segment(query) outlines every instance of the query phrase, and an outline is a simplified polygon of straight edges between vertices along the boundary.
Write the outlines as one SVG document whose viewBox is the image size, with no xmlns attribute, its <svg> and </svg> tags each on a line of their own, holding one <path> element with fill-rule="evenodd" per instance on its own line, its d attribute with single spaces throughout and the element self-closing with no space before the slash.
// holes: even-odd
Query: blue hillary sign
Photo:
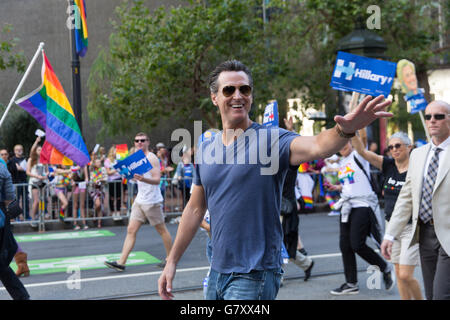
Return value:
<svg viewBox="0 0 450 320">
<path fill-rule="evenodd" d="M 127 179 L 132 179 L 135 174 L 143 175 L 144 174 L 152 169 L 152 166 L 142 150 L 138 150 L 138 151 L 134 153 L 126 158 L 122 160 L 117 162 L 114 166 L 115 169 L 119 171 L 119 173 Z"/>
<path fill-rule="evenodd" d="M 410 113 L 413 114 L 417 113 L 420 111 L 425 110 L 427 106 L 427 102 L 422 92 L 418 92 L 420 93 L 410 96 L 405 96 L 405 100 L 409 102 L 411 107 L 411 109 Z"/>
<path fill-rule="evenodd" d="M 274 126 L 278 127 L 279 125 L 279 120 L 278 109 L 277 100 L 273 102 L 268 104 L 265 109 L 263 119 L 263 125 L 268 126 Z"/>
<path fill-rule="evenodd" d="M 331 80 L 330 86 L 335 89 L 345 91 L 352 91 L 373 96 L 384 95 L 386 98 L 390 93 L 396 72 L 396 63 L 381 60 L 373 59 L 351 54 L 346 52 L 339 51 L 337 57 L 336 63 Z"/>
</svg>

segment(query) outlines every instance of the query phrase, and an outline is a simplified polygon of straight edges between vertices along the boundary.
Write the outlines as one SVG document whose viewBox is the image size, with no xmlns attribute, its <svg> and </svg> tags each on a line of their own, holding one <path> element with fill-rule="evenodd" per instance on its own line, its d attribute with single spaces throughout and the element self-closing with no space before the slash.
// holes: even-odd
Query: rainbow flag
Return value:
<svg viewBox="0 0 450 320">
<path fill-rule="evenodd" d="M 304 196 L 301 197 L 303 198 L 305 205 L 305 209 L 310 210 L 314 209 L 313 208 L 313 201 L 312 197 Z"/>
<path fill-rule="evenodd" d="M 44 164 L 59 164 L 63 165 L 72 166 L 73 165 L 73 161 L 66 157 L 47 141 L 45 141 L 42 147 L 40 158 L 40 162 Z"/>
<path fill-rule="evenodd" d="M 90 157 L 77 122 L 74 113 L 65 93 L 43 50 L 42 51 L 43 58 L 42 73 L 42 84 L 34 91 L 15 102 L 33 116 L 45 130 L 46 134 L 46 141 L 66 157 L 80 166 L 84 166 L 89 163 Z M 44 152 L 44 158 L 52 159 L 52 155 L 47 153 L 52 149 L 47 146 Z M 43 156 L 41 151 L 41 157 Z"/>
<path fill-rule="evenodd" d="M 309 164 L 306 162 L 302 163 L 299 167 L 298 171 L 299 173 L 303 173 L 307 172 L 308 168 L 309 168 Z"/>
<path fill-rule="evenodd" d="M 119 144 L 117 145 L 116 146 L 116 159 L 118 160 L 122 160 L 126 158 L 129 155 L 128 148 L 127 144 Z"/>
<path fill-rule="evenodd" d="M 88 35 L 86 15 L 86 6 L 84 0 L 75 0 L 74 3 L 76 7 L 77 5 L 78 10 L 76 10 L 75 23 L 75 35 L 76 51 L 79 56 L 84 57 L 87 51 L 88 43 Z M 79 12 L 79 17 L 78 15 Z"/>
</svg>

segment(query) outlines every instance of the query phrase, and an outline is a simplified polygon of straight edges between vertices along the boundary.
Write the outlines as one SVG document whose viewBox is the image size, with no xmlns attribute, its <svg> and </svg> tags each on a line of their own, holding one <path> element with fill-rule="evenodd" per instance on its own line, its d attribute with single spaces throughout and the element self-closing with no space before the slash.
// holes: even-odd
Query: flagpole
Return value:
<svg viewBox="0 0 450 320">
<path fill-rule="evenodd" d="M 28 67 L 18 86 L 5 111 L 0 121 L 0 127 L 1 127 L 7 115 L 15 100 L 21 89 L 37 59 L 40 53 L 41 53 L 44 46 L 44 42 L 41 42 Z"/>
<path fill-rule="evenodd" d="M 72 28 L 71 33 L 72 57 L 71 68 L 72 66 L 72 77 L 73 99 L 73 108 L 78 125 L 81 133 L 83 132 L 82 123 L 82 117 L 81 94 L 81 90 L 80 67 L 80 61 L 79 56 L 76 49 L 76 39 L 75 30 L 77 26 L 76 22 L 74 28 Z M 74 0 L 70 0 L 70 4 L 73 6 L 75 5 Z M 75 19 L 80 19 L 79 15 L 75 14 Z M 81 20 L 80 22 L 80 28 L 81 26 Z"/>
</svg>

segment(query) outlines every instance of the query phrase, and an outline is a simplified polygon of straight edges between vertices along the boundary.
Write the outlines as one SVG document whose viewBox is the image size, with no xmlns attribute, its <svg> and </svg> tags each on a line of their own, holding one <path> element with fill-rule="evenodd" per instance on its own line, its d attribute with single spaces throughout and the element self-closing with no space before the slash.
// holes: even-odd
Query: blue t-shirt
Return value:
<svg viewBox="0 0 450 320">
<path fill-rule="evenodd" d="M 210 213 L 213 256 L 211 266 L 216 272 L 227 273 L 235 272 L 247 273 L 253 270 L 263 270 L 280 268 L 282 263 L 281 255 L 282 231 L 280 220 L 280 210 L 282 187 L 289 166 L 290 144 L 297 134 L 280 128 L 267 127 L 254 123 L 238 137 L 234 143 L 226 147 L 222 142 L 222 132 L 215 135 L 213 139 L 203 142 L 200 146 L 196 156 L 196 164 L 194 179 L 194 184 L 203 186 L 205 193 L 205 199 Z"/>
</svg>

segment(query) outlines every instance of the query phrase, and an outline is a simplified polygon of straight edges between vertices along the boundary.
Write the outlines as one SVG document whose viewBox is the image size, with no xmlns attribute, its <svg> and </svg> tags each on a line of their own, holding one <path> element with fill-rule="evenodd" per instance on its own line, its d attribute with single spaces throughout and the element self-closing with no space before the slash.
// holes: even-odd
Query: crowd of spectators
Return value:
<svg viewBox="0 0 450 320">
<path fill-rule="evenodd" d="M 91 154 L 91 161 L 86 167 L 80 167 L 75 164 L 69 165 L 49 165 L 40 163 L 41 139 L 38 136 L 27 154 L 21 144 L 15 145 L 12 152 L 4 148 L 0 150 L 0 157 L 5 163 L 11 175 L 16 192 L 16 196 L 23 210 L 23 215 L 19 216 L 16 222 L 27 221 L 35 228 L 40 218 L 40 202 L 45 203 L 42 215 L 45 220 L 66 220 L 70 217 L 75 230 L 88 229 L 87 218 L 95 218 L 94 225 L 99 228 L 102 226 L 102 220 L 108 216 L 115 220 L 121 220 L 123 216 L 127 214 L 137 193 L 137 186 L 134 180 L 128 180 L 122 177 L 114 167 L 118 160 L 115 143 L 108 149 L 103 146 L 98 146 Z M 170 149 L 160 142 L 149 150 L 156 154 L 160 162 L 161 178 L 160 188 L 164 199 L 165 211 L 181 211 L 189 199 L 193 170 L 193 156 L 189 147 L 183 148 L 182 162 L 174 164 L 171 160 Z M 131 154 L 135 151 L 133 146 L 127 154 Z"/>
</svg>

